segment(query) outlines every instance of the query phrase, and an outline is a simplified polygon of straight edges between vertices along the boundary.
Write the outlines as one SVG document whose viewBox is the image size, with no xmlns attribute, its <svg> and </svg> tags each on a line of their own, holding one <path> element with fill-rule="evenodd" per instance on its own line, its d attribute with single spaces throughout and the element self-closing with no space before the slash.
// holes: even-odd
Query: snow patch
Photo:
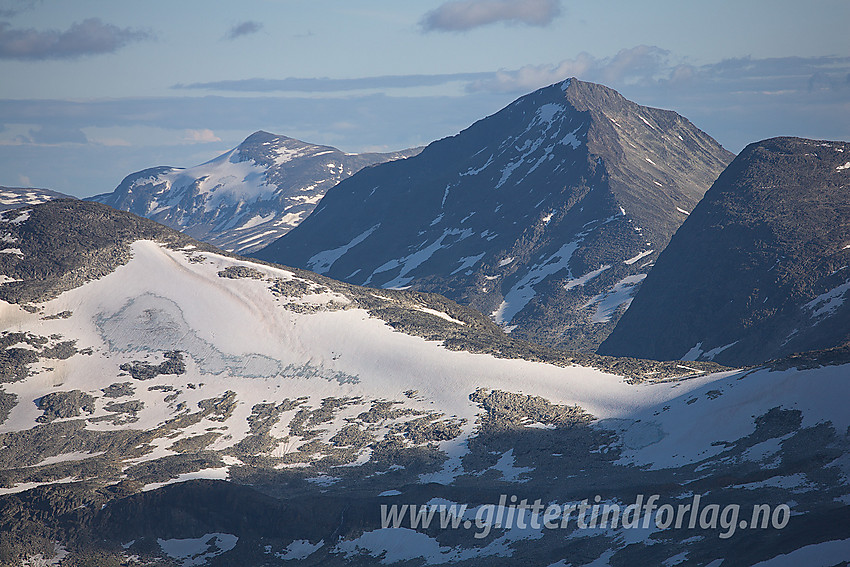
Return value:
<svg viewBox="0 0 850 567">
<path fill-rule="evenodd" d="M 710 350 L 704 353 L 703 356 L 705 360 L 714 360 L 715 356 L 726 350 L 730 348 L 739 342 L 739 340 L 733 342 Z"/>
<path fill-rule="evenodd" d="M 830 316 L 834 315 L 835 311 L 844 304 L 845 300 L 844 296 L 850 289 L 850 280 L 833 289 L 818 296 L 811 301 L 802 306 L 811 311 L 813 318 L 818 318 L 824 316 Z"/>
<path fill-rule="evenodd" d="M 158 537 L 157 542 L 164 553 L 173 559 L 180 561 L 182 567 L 192 567 L 206 564 L 207 560 L 232 550 L 236 545 L 238 537 L 232 534 L 220 533 L 209 533 L 199 538 L 171 539 L 165 540 Z"/>
<path fill-rule="evenodd" d="M 811 567 L 826 567 L 843 563 L 850 557 L 850 539 L 833 540 L 810 545 L 795 550 L 786 554 L 780 555 L 754 565 L 754 567 L 793 567 L 804 565 Z"/>
<path fill-rule="evenodd" d="M 525 482 L 530 479 L 520 479 L 521 475 L 533 471 L 534 467 L 517 467 L 515 461 L 514 450 L 510 449 L 501 456 L 495 465 L 486 469 L 481 474 L 487 470 L 495 470 L 502 473 L 503 480 L 507 482 L 520 483 Z"/>
<path fill-rule="evenodd" d="M 244 224 L 235 230 L 245 230 L 265 223 L 270 221 L 274 219 L 275 214 L 273 213 L 266 216 L 256 215 L 251 218 Z"/>
<path fill-rule="evenodd" d="M 460 173 L 460 176 L 469 176 L 476 175 L 488 167 L 493 162 L 494 156 L 491 154 L 488 160 L 481 167 L 477 168 L 469 168 L 466 172 Z M 446 190 L 446 194 L 447 194 L 449 186 L 447 186 Z M 445 196 L 443 202 L 445 204 Z"/>
<path fill-rule="evenodd" d="M 466 325 L 466 323 L 454 318 L 443 312 L 439 311 L 429 308 L 420 306 L 416 306 L 415 309 L 419 311 L 424 312 L 436 316 L 453 323 L 461 325 Z"/>
<path fill-rule="evenodd" d="M 569 281 L 564 285 L 565 290 L 570 290 L 580 285 L 584 285 L 599 275 L 603 272 L 611 267 L 611 265 L 604 265 L 596 270 L 589 272 L 583 276 Z"/>
<path fill-rule="evenodd" d="M 465 269 L 470 268 L 480 261 L 486 254 L 482 252 L 482 253 L 475 256 L 471 256 L 465 257 L 459 259 L 460 266 L 453 271 L 450 275 L 453 275 Z"/>
<path fill-rule="evenodd" d="M 686 361 L 696 361 L 703 353 L 702 346 L 703 342 L 699 342 L 684 354 L 679 360 Z"/>
<path fill-rule="evenodd" d="M 598 303 L 595 313 L 592 317 L 592 321 L 598 323 L 608 322 L 616 311 L 622 304 L 627 309 L 631 302 L 637 285 L 646 277 L 645 273 L 628 276 L 617 282 L 610 291 L 601 293 L 596 296 L 581 308 L 586 308 Z"/>
<path fill-rule="evenodd" d="M 338 259 L 367 238 L 376 230 L 380 227 L 380 222 L 352 239 L 349 243 L 334 249 L 323 251 L 316 254 L 306 261 L 306 265 L 316 272 L 322 274 L 326 273 Z"/>
<path fill-rule="evenodd" d="M 642 252 L 635 256 L 626 260 L 624 260 L 623 264 L 631 265 L 654 252 L 655 250 L 651 249 Z"/>
<path fill-rule="evenodd" d="M 508 291 L 500 305 L 491 315 L 500 325 L 507 325 L 528 303 L 537 294 L 533 286 L 541 282 L 546 278 L 563 270 L 567 270 L 569 278 L 570 273 L 568 265 L 573 253 L 578 249 L 581 238 L 563 245 L 559 250 L 550 256 L 544 261 L 531 267 L 523 278 Z"/>
<path fill-rule="evenodd" d="M 321 540 L 315 544 L 310 543 L 309 540 L 294 540 L 285 548 L 283 552 L 275 553 L 275 556 L 286 561 L 295 560 L 301 560 L 307 558 L 324 545 L 324 541 Z"/>
<path fill-rule="evenodd" d="M 439 250 L 447 248 L 452 244 L 444 244 L 445 239 L 451 236 L 458 236 L 456 243 L 473 235 L 474 231 L 470 229 L 446 229 L 438 239 L 426 247 L 401 258 L 391 259 L 374 270 L 364 285 L 368 285 L 376 274 L 381 273 L 400 267 L 401 269 L 396 277 L 380 286 L 387 288 L 400 288 L 407 285 L 413 279 L 405 276 L 431 258 Z"/>
</svg>

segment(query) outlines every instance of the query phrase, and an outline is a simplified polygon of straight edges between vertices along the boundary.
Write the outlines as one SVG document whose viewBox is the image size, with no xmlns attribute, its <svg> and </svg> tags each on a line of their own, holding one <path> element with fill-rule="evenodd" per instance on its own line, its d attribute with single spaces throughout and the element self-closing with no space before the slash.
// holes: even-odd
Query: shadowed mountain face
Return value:
<svg viewBox="0 0 850 567">
<path fill-rule="evenodd" d="M 418 149 L 389 153 L 346 154 L 336 148 L 311 144 L 295 139 L 259 131 L 250 136 L 236 148 L 209 162 L 192 168 L 155 167 L 131 174 L 111 193 L 95 196 L 89 199 L 149 218 L 225 249 L 242 253 L 259 249 L 287 232 L 309 215 L 328 189 L 364 167 L 417 154 Z"/>
<path fill-rule="evenodd" d="M 687 120 L 673 112 L 638 106 L 606 87 L 571 79 L 524 96 L 493 116 L 487 117 L 455 136 L 432 143 L 417 157 L 364 170 L 331 190 L 311 216 L 283 238 L 254 254 L 259 258 L 302 267 L 349 282 L 383 288 L 403 287 L 440 293 L 488 314 L 513 335 L 550 345 L 593 351 L 610 332 L 661 249 L 733 156 Z"/>
<path fill-rule="evenodd" d="M 850 282 L 850 143 L 818 141 L 794 138 L 775 138 L 752 144 L 744 150 L 714 184 L 665 249 L 628 311 L 600 349 L 600 353 L 658 359 L 714 360 L 727 365 L 755 364 L 792 353 L 838 346 L 850 339 L 850 303 L 845 303 Z"/>
<path fill-rule="evenodd" d="M 799 356 L 765 368 L 735 371 L 707 362 L 656 362 L 564 353 L 508 336 L 484 314 L 431 293 L 359 287 L 310 272 L 237 257 L 144 218 L 90 201 L 56 200 L 0 214 L 0 565 L 285 565 L 590 565 L 754 564 L 774 558 L 810 565 L 809 557 L 846 556 L 850 493 L 847 428 L 848 348 Z M 763 527 L 747 529 L 756 506 L 768 506 Z M 597 503 L 613 511 L 603 517 L 589 509 Z M 395 519 L 383 513 L 395 505 Z"/>
</svg>

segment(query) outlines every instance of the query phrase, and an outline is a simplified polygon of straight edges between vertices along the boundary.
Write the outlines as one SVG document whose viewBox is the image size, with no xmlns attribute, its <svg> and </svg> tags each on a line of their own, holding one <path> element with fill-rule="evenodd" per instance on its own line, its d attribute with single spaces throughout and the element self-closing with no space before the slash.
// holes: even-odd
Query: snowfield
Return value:
<svg viewBox="0 0 850 567">
<path fill-rule="evenodd" d="M 802 370 L 731 370 L 710 374 L 681 367 L 686 379 L 634 380 L 595 368 L 545 363 L 449 349 L 441 342 L 399 331 L 312 275 L 187 247 L 176 250 L 146 239 L 131 244 L 132 260 L 107 274 L 27 310 L 16 304 L 0 302 L 0 318 L 7 333 L 23 334 L 6 348 L 42 352 L 31 337 L 49 337 L 46 346 L 74 338 L 75 354 L 31 363 L 27 378 L 2 384 L 2 393 L 17 400 L 0 426 L 0 454 L 5 482 L 0 495 L 18 495 L 45 485 L 74 486 L 84 481 L 112 485 L 132 477 L 137 494 L 149 494 L 202 479 L 239 481 L 256 469 L 283 479 L 299 478 L 306 491 L 348 493 L 356 486 L 387 502 L 407 502 L 422 490 L 431 499 L 450 489 L 453 503 L 472 486 L 484 491 L 482 499 L 524 491 L 564 503 L 601 494 L 606 501 L 629 502 L 636 483 L 650 493 L 674 486 L 666 498 L 676 501 L 693 493 L 714 494 L 708 487 L 720 477 L 745 501 L 790 502 L 795 515 L 805 515 L 813 504 L 803 498 L 833 503 L 847 499 L 850 458 L 835 448 L 825 465 L 832 476 L 821 478 L 800 451 L 840 446 L 850 423 L 845 401 L 850 394 L 846 365 Z M 446 564 L 464 559 L 509 560 L 528 554 L 531 545 L 559 547 L 564 534 L 516 527 L 497 531 L 481 546 L 403 527 L 367 527 L 329 540 L 327 532 L 260 545 L 262 556 L 287 561 L 321 556 L 343 562 L 367 556 L 382 564 L 421 559 L 427 564 Z M 225 527 L 160 536 L 154 548 L 182 565 L 197 565 L 247 548 L 248 535 Z M 570 542 L 595 535 L 606 543 L 595 552 L 600 562 L 613 556 L 638 557 L 652 549 L 660 532 L 607 529 L 594 532 L 568 531 Z M 711 559 L 717 537 L 683 533 L 667 543 L 670 561 L 683 551 Z M 440 324 L 465 329 L 471 324 L 430 306 L 413 304 L 405 308 Z M 601 317 L 629 298 L 630 279 L 619 294 L 598 298 Z M 24 437 L 33 441 L 30 454 L 9 453 Z M 370 294 L 391 308 L 398 302 L 390 291 Z M 807 449 L 799 440 L 818 431 L 823 440 Z M 108 462 L 118 466 L 113 472 L 92 473 Z M 66 431 L 67 440 L 57 444 L 53 431 Z M 132 437 L 124 449 L 114 449 L 127 434 Z M 473 511 L 488 501 L 469 502 Z M 429 454 L 431 461 L 410 460 Z"/>
</svg>

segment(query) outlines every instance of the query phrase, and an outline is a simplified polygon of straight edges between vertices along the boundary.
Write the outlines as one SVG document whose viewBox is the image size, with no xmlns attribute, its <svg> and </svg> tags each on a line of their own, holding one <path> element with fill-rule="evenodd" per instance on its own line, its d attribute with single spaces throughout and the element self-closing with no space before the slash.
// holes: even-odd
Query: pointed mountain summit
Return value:
<svg viewBox="0 0 850 567">
<path fill-rule="evenodd" d="M 331 190 L 311 216 L 283 238 L 254 254 L 259 258 L 301 267 L 353 283 L 382 288 L 405 287 L 439 293 L 480 310 L 517 336 L 560 347 L 594 351 L 614 326 L 658 253 L 719 174 L 734 156 L 676 112 L 638 106 L 607 87 L 570 79 L 523 96 L 499 112 L 481 120 L 459 134 L 433 143 L 415 157 L 362 171 Z"/>
<path fill-rule="evenodd" d="M 795 138 L 775 138 L 749 145 L 721 175 L 666 248 L 632 304 L 608 339 L 600 346 L 600 353 L 656 359 L 714 360 L 727 365 L 750 365 L 797 352 L 837 347 L 850 340 L 850 303 L 844 304 L 850 285 L 850 143 L 817 141 Z"/>
<path fill-rule="evenodd" d="M 417 154 L 417 149 L 390 153 L 347 154 L 333 147 L 310 144 L 299 140 L 258 130 L 236 148 L 204 164 L 192 168 L 154 167 L 131 174 L 111 193 L 94 196 L 89 199 L 146 217 L 228 250 L 243 253 L 258 249 L 280 237 L 310 214 L 328 189 L 364 167 Z"/>
</svg>

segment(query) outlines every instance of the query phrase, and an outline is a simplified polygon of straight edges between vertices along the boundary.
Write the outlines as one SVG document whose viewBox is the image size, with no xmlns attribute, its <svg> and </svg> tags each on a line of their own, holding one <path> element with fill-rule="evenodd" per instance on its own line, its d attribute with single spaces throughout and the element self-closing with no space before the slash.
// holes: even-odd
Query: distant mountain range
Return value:
<svg viewBox="0 0 850 567">
<path fill-rule="evenodd" d="M 496 114 L 479 121 L 457 135 L 432 143 L 416 157 L 365 169 L 331 189 L 314 212 L 282 238 L 253 254 L 258 258 L 313 270 L 337 279 L 372 287 L 405 288 L 439 293 L 484 312 L 514 335 L 548 345 L 593 352 L 612 330 L 659 253 L 708 188 L 734 156 L 676 112 L 642 107 L 603 86 L 571 79 L 525 95 Z"/>
<path fill-rule="evenodd" d="M 88 199 L 149 218 L 224 249 L 244 253 L 259 249 L 283 235 L 309 215 L 330 187 L 367 166 L 415 155 L 419 149 L 388 153 L 347 154 L 333 147 L 310 144 L 295 139 L 260 131 L 250 136 L 236 148 L 204 164 L 186 169 L 171 167 L 154 167 L 128 175 L 113 192 L 95 196 Z"/>
<path fill-rule="evenodd" d="M 23 206 L 40 204 L 56 198 L 73 198 L 69 196 L 47 189 L 33 188 L 11 187 L 0 186 L 0 211 L 18 208 Z"/>
<path fill-rule="evenodd" d="M 562 565 L 571 564 L 654 565 L 780 562 L 810 565 L 810 557 L 846 557 L 850 466 L 847 450 L 848 349 L 736 372 L 708 362 L 678 363 L 572 355 L 506 335 L 489 317 L 435 294 L 359 287 L 309 272 L 234 256 L 145 218 L 92 202 L 60 199 L 0 213 L 0 564 L 5 565 L 305 565 Z M 768 505 L 764 527 L 748 528 L 754 507 Z M 583 511 L 579 504 L 617 507 L 617 518 Z M 672 517 L 697 506 L 675 527 Z M 381 512 L 395 506 L 397 522 Z M 810 147 L 813 154 L 837 149 Z M 435 518 L 426 527 L 419 514 Z"/>
<path fill-rule="evenodd" d="M 787 138 L 775 138 L 749 145 L 719 177 L 664 250 L 625 315 L 598 351 L 604 354 L 656 359 L 711 360 L 734 366 L 757 364 L 794 353 L 840 346 L 850 340 L 850 232 L 850 143 Z"/>
</svg>

